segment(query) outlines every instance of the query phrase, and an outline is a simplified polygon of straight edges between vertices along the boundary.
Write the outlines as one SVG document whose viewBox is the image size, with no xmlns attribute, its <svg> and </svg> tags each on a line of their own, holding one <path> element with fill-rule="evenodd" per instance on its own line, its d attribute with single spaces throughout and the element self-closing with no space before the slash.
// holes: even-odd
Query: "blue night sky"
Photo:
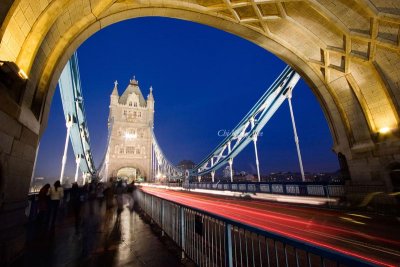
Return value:
<svg viewBox="0 0 400 267">
<path fill-rule="evenodd" d="M 285 63 L 272 54 L 250 42 L 225 32 L 207 26 L 180 20 L 161 18 L 140 18 L 117 23 L 102 30 L 91 37 L 78 48 L 78 54 L 84 99 L 94 158 L 96 165 L 100 162 L 105 151 L 107 135 L 107 124 L 109 99 L 115 80 L 119 81 L 119 93 L 122 94 L 130 79 L 135 75 L 144 96 L 148 94 L 150 85 L 154 87 L 155 107 L 155 134 L 164 152 L 172 162 L 177 163 L 183 159 L 190 159 L 197 163 L 212 150 L 224 138 L 218 136 L 219 130 L 231 130 L 247 112 L 284 68 Z M 301 80 L 294 90 L 293 103 L 305 171 L 335 171 L 339 168 L 336 156 L 331 150 L 332 138 L 325 118 L 317 100 L 305 82 Z M 288 105 L 285 101 L 278 111 L 266 126 L 258 142 L 261 171 L 267 173 L 274 171 L 295 171 L 299 170 Z M 47 129 L 41 140 L 35 176 L 55 177 L 59 176 L 66 131 L 59 90 L 54 95 Z M 234 161 L 234 169 L 255 172 L 254 148 L 251 144 Z M 75 167 L 74 157 L 70 146 L 66 171 L 66 176 L 73 176 Z"/>
</svg>

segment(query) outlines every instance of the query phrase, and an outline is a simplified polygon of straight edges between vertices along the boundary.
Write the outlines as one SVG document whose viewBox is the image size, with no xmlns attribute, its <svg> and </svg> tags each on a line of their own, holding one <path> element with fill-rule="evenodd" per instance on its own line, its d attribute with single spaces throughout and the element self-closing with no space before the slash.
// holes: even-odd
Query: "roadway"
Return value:
<svg viewBox="0 0 400 267">
<path fill-rule="evenodd" d="M 211 213 L 268 231 L 282 235 L 315 245 L 353 256 L 381 266 L 400 266 L 400 223 L 393 218 L 388 218 L 380 216 L 375 216 L 352 212 L 344 212 L 317 208 L 297 206 L 254 200 L 250 200 L 201 194 L 156 188 L 142 187 L 143 191 L 161 198 Z"/>
</svg>

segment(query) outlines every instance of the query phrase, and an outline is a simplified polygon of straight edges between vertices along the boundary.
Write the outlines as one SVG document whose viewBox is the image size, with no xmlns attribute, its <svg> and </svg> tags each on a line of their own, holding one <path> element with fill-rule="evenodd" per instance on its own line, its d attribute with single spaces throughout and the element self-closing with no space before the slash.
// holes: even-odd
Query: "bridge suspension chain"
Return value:
<svg viewBox="0 0 400 267">
<path fill-rule="evenodd" d="M 258 135 L 262 129 L 286 99 L 290 99 L 292 90 L 301 77 L 288 65 L 279 76 L 266 91 L 258 101 L 233 130 L 213 151 L 191 170 L 187 172 L 186 176 L 195 176 L 199 177 L 210 172 L 213 180 L 214 180 L 215 171 L 229 163 L 231 182 L 233 179 L 233 160 L 250 142 L 254 142 L 258 178 L 260 182 L 259 162 L 256 142 Z M 303 174 L 303 169 L 298 141 L 296 141 L 301 169 Z M 295 133 L 295 140 L 298 140 L 294 122 L 293 112 L 291 108 L 292 121 Z"/>
<path fill-rule="evenodd" d="M 66 119 L 67 131 L 66 141 L 62 163 L 62 167 L 60 180 L 63 180 L 66 158 L 68 147 L 68 139 L 70 139 L 72 144 L 77 164 L 84 175 L 89 175 L 93 176 L 96 174 L 96 170 L 93 159 L 90 145 L 90 141 L 85 112 L 81 85 L 79 71 L 77 52 L 75 52 L 67 63 L 60 76 L 59 83 L 60 91 L 64 113 Z"/>
<path fill-rule="evenodd" d="M 160 147 L 155 136 L 154 132 L 152 130 L 152 175 L 154 180 L 156 181 L 165 177 L 169 180 L 172 179 L 177 179 L 182 177 L 183 176 L 183 172 L 170 162 L 166 157 Z"/>
</svg>

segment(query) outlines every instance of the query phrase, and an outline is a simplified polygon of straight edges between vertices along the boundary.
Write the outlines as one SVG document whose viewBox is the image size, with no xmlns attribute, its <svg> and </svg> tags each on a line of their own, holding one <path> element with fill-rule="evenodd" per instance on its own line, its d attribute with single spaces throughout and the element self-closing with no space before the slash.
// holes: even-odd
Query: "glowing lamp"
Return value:
<svg viewBox="0 0 400 267">
<path fill-rule="evenodd" d="M 137 135 L 133 134 L 126 132 L 124 136 L 126 140 L 127 139 L 133 139 L 137 137 L 135 136 Z"/>
<path fill-rule="evenodd" d="M 19 69 L 18 74 L 22 79 L 27 80 L 28 78 L 27 74 L 21 69 Z"/>
<path fill-rule="evenodd" d="M 385 134 L 389 133 L 391 129 L 388 127 L 382 127 L 384 128 L 380 128 L 379 131 L 380 134 Z"/>
</svg>

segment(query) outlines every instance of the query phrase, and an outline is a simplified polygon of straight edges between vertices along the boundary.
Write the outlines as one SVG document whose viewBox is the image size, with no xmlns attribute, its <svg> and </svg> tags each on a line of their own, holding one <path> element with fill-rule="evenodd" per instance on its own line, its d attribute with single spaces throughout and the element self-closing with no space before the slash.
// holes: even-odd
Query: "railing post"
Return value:
<svg viewBox="0 0 400 267">
<path fill-rule="evenodd" d="M 180 209 L 180 213 L 181 227 L 181 248 L 182 250 L 181 255 L 182 259 L 185 258 L 185 230 L 184 209 L 181 205 Z"/>
<path fill-rule="evenodd" d="M 226 248 L 225 255 L 226 261 L 225 259 L 226 265 L 228 267 L 233 267 L 233 261 L 232 242 L 232 225 L 228 223 L 226 223 L 225 226 L 225 243 L 226 241 L 225 248 Z"/>
<path fill-rule="evenodd" d="M 150 195 L 151 199 L 151 209 L 150 214 L 151 212 L 150 216 L 151 218 L 151 222 L 155 221 L 153 219 L 154 214 L 153 216 L 153 197 L 154 199 L 153 195 Z"/>
<path fill-rule="evenodd" d="M 162 230 L 162 236 L 164 236 L 164 224 L 163 226 L 164 222 L 164 200 L 162 199 L 160 199 L 161 201 L 160 205 L 161 213 L 160 225 Z"/>
</svg>

